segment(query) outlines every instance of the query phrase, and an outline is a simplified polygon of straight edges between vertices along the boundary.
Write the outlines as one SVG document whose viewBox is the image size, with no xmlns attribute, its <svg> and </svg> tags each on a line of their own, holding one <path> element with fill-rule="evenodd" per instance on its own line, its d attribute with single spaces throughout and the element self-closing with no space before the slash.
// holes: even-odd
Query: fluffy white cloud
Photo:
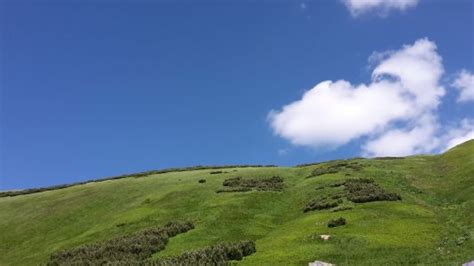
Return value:
<svg viewBox="0 0 474 266">
<path fill-rule="evenodd" d="M 362 141 L 362 153 L 366 156 L 403 156 L 445 150 L 470 139 L 474 139 L 474 120 L 463 119 L 456 127 L 447 128 L 440 125 L 437 118 L 438 107 L 446 91 L 440 83 L 444 70 L 441 58 L 437 52 L 436 44 L 428 39 L 420 39 L 411 45 L 405 45 L 400 50 L 375 53 L 368 60 L 373 66 L 371 83 L 354 85 L 344 80 L 321 82 L 305 93 L 301 99 L 284 106 L 279 110 L 272 110 L 269 114 L 269 122 L 275 134 L 286 139 L 297 145 L 315 147 L 327 146 L 336 147 L 357 139 Z M 473 74 L 463 69 L 452 85 L 461 91 L 459 101 L 473 100 Z"/>
<path fill-rule="evenodd" d="M 452 85 L 454 87 L 460 91 L 459 98 L 458 96 L 458 101 L 461 102 L 474 101 L 474 74 L 466 70 L 463 70 L 458 73 L 456 78 Z"/>
<path fill-rule="evenodd" d="M 392 129 L 385 132 L 375 139 L 368 141 L 363 147 L 363 154 L 370 157 L 379 156 L 405 156 L 415 154 L 428 153 L 438 147 L 440 142 L 438 137 L 436 137 L 437 125 L 436 119 L 430 115 L 425 115 L 423 118 L 419 119 L 414 127 L 410 128 Z"/>
<path fill-rule="evenodd" d="M 344 3 L 354 17 L 368 12 L 375 11 L 380 11 L 385 13 L 392 9 L 399 10 L 405 10 L 412 7 L 416 6 L 419 0 L 343 0 Z"/>
<path fill-rule="evenodd" d="M 383 81 L 368 86 L 361 84 L 356 87 L 345 81 L 341 80 L 336 82 L 328 81 L 322 82 L 304 94 L 302 99 L 283 107 L 283 111 L 272 111 L 269 117 L 274 131 L 279 135 L 290 140 L 294 144 L 312 146 L 331 145 L 335 146 L 344 144 L 353 139 L 382 128 L 390 121 L 399 118 L 410 116 L 413 103 L 405 99 L 400 92 L 402 89 L 399 84 Z"/>
<path fill-rule="evenodd" d="M 281 111 L 271 111 L 269 117 L 271 126 L 276 134 L 291 141 L 293 144 L 316 147 L 328 145 L 333 146 L 338 146 L 361 137 L 366 137 L 370 139 L 364 146 L 365 153 L 370 156 L 389 155 L 403 155 L 428 151 L 436 144 L 423 141 L 426 137 L 431 140 L 438 126 L 433 113 L 445 92 L 439 81 L 444 71 L 441 62 L 441 58 L 436 51 L 436 44 L 426 39 L 420 39 L 413 44 L 404 46 L 400 50 L 380 53 L 377 60 L 378 65 L 373 70 L 371 83 L 355 85 L 343 80 L 321 82 L 303 95 L 302 99 L 284 106 Z M 394 125 L 402 123 L 402 128 L 394 129 Z"/>
<path fill-rule="evenodd" d="M 380 63 L 374 70 L 371 77 L 375 80 L 384 78 L 384 75 L 395 77 L 406 92 L 415 97 L 417 108 L 422 111 L 428 109 L 436 108 L 445 92 L 443 87 L 438 84 L 441 77 L 444 71 L 441 57 L 437 54 L 435 43 L 425 39 L 417 40 L 413 45 L 404 46 L 401 50 L 394 52 L 384 53 L 387 58 L 383 59 Z"/>
</svg>

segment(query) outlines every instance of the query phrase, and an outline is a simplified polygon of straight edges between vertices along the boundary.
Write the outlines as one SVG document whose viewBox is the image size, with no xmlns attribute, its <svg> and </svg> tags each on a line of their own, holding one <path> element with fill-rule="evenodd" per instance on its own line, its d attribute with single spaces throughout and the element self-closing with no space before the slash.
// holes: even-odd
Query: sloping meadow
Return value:
<svg viewBox="0 0 474 266">
<path fill-rule="evenodd" d="M 0 198 L 0 265 L 12 265 L 77 264 L 99 264 L 105 261 L 118 265 L 196 265 L 237 263 L 243 265 L 305 265 L 317 259 L 339 265 L 383 265 L 420 264 L 459 265 L 472 259 L 473 241 L 472 203 L 471 182 L 472 165 L 464 163 L 474 155 L 474 145 L 450 152 L 445 156 L 419 156 L 415 157 L 341 160 L 298 167 L 259 167 L 204 169 L 154 174 L 137 178 L 124 178 L 102 182 L 96 182 L 37 193 Z M 320 235 L 332 235 L 328 241 L 322 241 Z M 192 221 L 192 226 L 186 222 L 164 223 L 177 220 Z M 227 193 L 215 193 L 224 189 Z"/>
</svg>

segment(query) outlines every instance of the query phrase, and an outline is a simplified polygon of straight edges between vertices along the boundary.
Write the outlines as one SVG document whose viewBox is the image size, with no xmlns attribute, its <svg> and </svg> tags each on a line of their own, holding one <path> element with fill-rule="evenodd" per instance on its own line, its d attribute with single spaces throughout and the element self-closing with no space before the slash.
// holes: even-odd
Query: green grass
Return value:
<svg viewBox="0 0 474 266">
<path fill-rule="evenodd" d="M 243 240 L 256 240 L 257 252 L 237 263 L 245 265 L 307 265 L 309 261 L 319 260 L 342 265 L 398 265 L 403 264 L 458 265 L 474 259 L 474 141 L 470 141 L 439 156 L 418 156 L 389 160 L 354 159 L 362 169 L 343 168 L 338 172 L 307 178 L 316 169 L 326 167 L 333 162 L 301 167 L 227 168 L 225 173 L 211 175 L 209 170 L 174 172 L 84 184 L 61 189 L 12 197 L 0 197 L 0 265 L 38 265 L 46 262 L 52 252 L 136 232 L 144 228 L 163 225 L 172 220 L 192 220 L 196 229 L 172 238 L 164 250 L 153 255 L 156 259 L 180 254 L 185 251 L 200 249 L 222 242 L 231 242 Z M 382 188 L 401 195 L 402 201 L 358 203 L 346 201 L 340 206 L 349 206 L 354 209 L 337 212 L 326 210 L 303 212 L 305 204 L 313 198 L 336 193 L 344 188 L 333 188 L 326 185 L 349 178 L 373 178 Z M 266 178 L 277 176 L 284 178 L 284 188 L 281 192 L 271 191 L 257 191 L 226 193 L 216 193 L 225 179 L 237 176 L 244 178 Z M 348 221 L 345 226 L 327 228 L 327 221 L 343 217 Z M 329 242 L 318 239 L 321 234 L 333 235 Z M 206 183 L 197 182 L 204 177 Z"/>
</svg>

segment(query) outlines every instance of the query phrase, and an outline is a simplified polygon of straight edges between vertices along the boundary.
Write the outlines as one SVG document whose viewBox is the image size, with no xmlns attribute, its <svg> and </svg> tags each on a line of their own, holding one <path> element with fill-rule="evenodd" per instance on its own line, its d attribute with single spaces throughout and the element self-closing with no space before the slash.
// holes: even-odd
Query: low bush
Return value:
<svg viewBox="0 0 474 266">
<path fill-rule="evenodd" d="M 344 185 L 347 193 L 346 195 L 347 199 L 353 202 L 358 203 L 362 203 L 376 201 L 394 201 L 401 200 L 401 196 L 395 193 L 388 192 L 381 187 L 372 179 L 359 178 L 361 179 L 349 179 L 345 181 Z"/>
<path fill-rule="evenodd" d="M 134 234 L 119 237 L 109 240 L 68 249 L 52 254 L 47 265 L 107 265 L 111 264 L 115 265 L 119 264 L 126 265 L 147 260 L 155 253 L 165 248 L 169 238 L 181 233 L 186 232 L 194 228 L 192 222 L 171 222 L 162 227 L 155 227 L 144 230 Z"/>
<path fill-rule="evenodd" d="M 218 170 L 220 171 L 212 171 L 208 174 L 215 174 L 228 173 L 223 171 Z"/>
<path fill-rule="evenodd" d="M 329 174 L 337 173 L 338 171 L 337 169 L 329 168 L 318 168 L 312 171 L 310 176 L 308 177 L 313 177 L 322 175 Z"/>
<path fill-rule="evenodd" d="M 343 198 L 345 195 L 346 194 L 339 193 L 337 194 L 335 194 L 331 195 L 331 199 L 334 199 L 335 200 Z"/>
<path fill-rule="evenodd" d="M 303 210 L 305 212 L 316 210 L 330 209 L 336 207 L 343 202 L 342 201 L 342 200 L 333 201 L 329 201 L 322 199 L 315 199 L 306 204 L 306 205 Z"/>
<path fill-rule="evenodd" d="M 380 160 L 398 160 L 406 158 L 404 157 L 390 157 L 386 156 L 388 157 L 376 157 L 373 159 Z"/>
<path fill-rule="evenodd" d="M 341 217 L 337 219 L 330 220 L 327 225 L 330 229 L 331 228 L 344 225 L 346 224 L 346 219 Z"/>
<path fill-rule="evenodd" d="M 230 187 L 228 188 L 223 188 L 216 191 L 217 193 L 234 192 L 245 192 L 252 191 L 252 189 L 250 188 L 242 187 L 238 187 L 232 188 L 234 187 Z"/>
<path fill-rule="evenodd" d="M 199 181 L 197 182 L 202 183 L 206 183 L 206 179 L 199 179 Z"/>
<path fill-rule="evenodd" d="M 299 164 L 294 167 L 296 167 L 300 168 L 305 167 L 319 165 L 324 163 L 326 162 L 316 162 L 312 163 L 309 163 Z"/>
<path fill-rule="evenodd" d="M 284 186 L 284 179 L 278 176 L 274 176 L 270 178 L 256 178 L 252 179 L 248 178 L 244 179 L 241 177 L 235 177 L 224 180 L 223 185 L 225 187 L 229 187 L 229 189 L 222 189 L 217 192 L 230 192 L 245 191 L 249 191 L 254 189 L 260 191 L 281 191 Z"/>
<path fill-rule="evenodd" d="M 223 185 L 224 186 L 228 186 L 233 187 L 240 186 L 243 182 L 241 177 L 232 177 L 234 178 L 229 178 L 224 180 Z"/>
<path fill-rule="evenodd" d="M 255 182 L 255 186 L 257 190 L 264 191 L 280 191 L 282 190 L 284 186 L 284 179 L 278 176 L 273 176 L 273 177 L 265 179 L 260 179 Z"/>
<path fill-rule="evenodd" d="M 228 265 L 229 261 L 239 260 L 256 252 L 255 241 L 241 241 L 243 242 L 231 243 L 223 243 L 203 249 L 193 251 L 189 251 L 175 257 L 165 258 L 152 262 L 152 265 L 160 266 L 183 265 Z"/>
<path fill-rule="evenodd" d="M 314 169 L 311 173 L 307 178 L 314 177 L 327 174 L 332 174 L 337 173 L 344 170 L 349 170 L 358 171 L 362 169 L 362 166 L 357 162 L 348 162 L 342 161 L 344 162 L 335 162 L 331 164 L 321 167 Z"/>
</svg>

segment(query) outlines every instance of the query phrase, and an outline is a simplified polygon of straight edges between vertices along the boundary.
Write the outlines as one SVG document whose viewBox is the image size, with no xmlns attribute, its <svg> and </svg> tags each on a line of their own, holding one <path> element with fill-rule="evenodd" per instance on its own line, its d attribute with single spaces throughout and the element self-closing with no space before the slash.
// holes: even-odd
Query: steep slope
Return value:
<svg viewBox="0 0 474 266">
<path fill-rule="evenodd" d="M 194 223 L 195 229 L 171 238 L 163 251 L 154 254 L 154 259 L 178 255 L 186 251 L 204 248 L 218 243 L 245 240 L 255 240 L 257 251 L 237 263 L 247 265 L 307 265 L 309 261 L 319 260 L 344 265 L 370 265 L 427 264 L 456 265 L 474 259 L 474 141 L 470 141 L 438 156 L 418 156 L 403 158 L 357 159 L 296 167 L 228 168 L 221 173 L 211 174 L 212 170 L 199 170 L 158 174 L 85 184 L 61 189 L 26 195 L 0 198 L 0 265 L 35 265 L 47 262 L 51 254 L 57 251 L 133 233 L 145 228 L 163 225 L 172 220 L 189 220 Z M 349 200 L 347 189 L 342 183 L 349 178 L 371 179 L 385 191 L 400 195 L 402 200 L 355 203 Z M 280 191 L 253 190 L 245 192 L 216 193 L 227 179 L 239 176 L 246 180 L 257 180 L 278 176 L 284 179 L 284 188 Z M 308 202 L 339 197 L 339 207 L 303 212 Z M 327 221 L 343 216 L 348 221 L 345 226 L 327 228 Z M 319 239 L 323 233 L 333 237 L 326 242 Z M 342 207 L 347 209 L 335 212 L 334 210 Z"/>
</svg>

